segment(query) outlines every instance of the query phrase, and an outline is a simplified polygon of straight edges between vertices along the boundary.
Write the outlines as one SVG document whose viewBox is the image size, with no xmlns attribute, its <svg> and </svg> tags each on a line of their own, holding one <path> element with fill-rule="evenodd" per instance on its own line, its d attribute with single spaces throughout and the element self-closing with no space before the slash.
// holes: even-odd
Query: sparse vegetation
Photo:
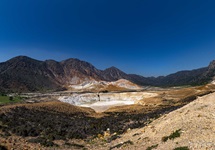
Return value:
<svg viewBox="0 0 215 150">
<path fill-rule="evenodd" d="M 13 101 L 14 99 L 11 95 L 9 98 L 10 101 Z"/>
<path fill-rule="evenodd" d="M 115 148 L 119 148 L 125 145 L 130 144 L 128 145 L 133 145 L 134 143 L 132 141 L 128 140 L 128 141 L 118 144 L 110 148 L 110 150 L 114 149 Z"/>
<path fill-rule="evenodd" d="M 150 118 L 157 118 L 162 114 L 167 113 L 176 109 L 184 105 L 173 106 L 163 107 L 156 107 L 152 109 L 146 109 L 142 106 L 137 110 L 135 105 L 135 110 L 127 113 L 127 108 L 124 112 L 121 108 L 120 111 L 109 111 L 104 113 L 102 117 L 92 117 L 87 114 L 93 114 L 92 110 L 73 106 L 69 104 L 58 102 L 50 102 L 48 103 L 43 103 L 22 105 L 13 108 L 6 114 L 0 112 L 0 120 L 5 126 L 2 127 L 3 129 L 20 136 L 26 137 L 30 136 L 34 137 L 43 138 L 43 141 L 38 141 L 43 143 L 43 145 L 47 145 L 51 146 L 53 143 L 46 144 L 47 141 L 51 142 L 54 140 L 79 139 L 93 138 L 95 135 L 102 134 L 109 127 L 111 134 L 116 132 L 119 135 L 127 131 L 128 128 L 132 129 L 137 128 L 144 127 L 149 119 Z M 180 131 L 176 131 L 176 132 L 169 136 L 162 139 L 162 140 L 167 141 L 168 139 L 172 139 L 180 135 Z M 118 136 L 112 136 L 108 141 L 115 140 Z M 28 124 L 25 123 L 28 122 Z"/>
<path fill-rule="evenodd" d="M 114 140 L 117 140 L 115 139 L 122 137 L 116 134 L 114 135 L 113 135 L 107 140 L 109 143 Z"/>
<path fill-rule="evenodd" d="M 78 144 L 74 143 L 71 144 L 71 143 L 66 142 L 65 145 L 72 147 L 81 148 L 85 148 L 85 146 L 83 145 Z"/>
<path fill-rule="evenodd" d="M 95 143 L 89 145 L 91 146 L 96 145 L 97 140 L 105 145 L 104 143 L 110 142 L 122 137 L 121 134 L 125 133 L 129 129 L 140 128 L 149 124 L 153 119 L 159 117 L 163 114 L 165 114 L 181 107 L 193 100 L 198 95 L 210 93 L 206 90 L 195 93 L 196 89 L 193 91 L 182 89 L 183 93 L 179 90 L 174 90 L 174 93 L 165 97 L 168 100 L 176 101 L 167 105 L 157 105 L 152 107 L 140 105 L 122 106 L 115 107 L 103 113 L 97 114 L 92 110 L 88 108 L 83 108 L 60 102 L 54 102 L 27 104 L 14 104 L 10 106 L 2 106 L 0 110 L 0 129 L 3 131 L 2 135 L 6 138 L 14 134 L 19 136 L 32 138 L 27 142 L 30 144 L 35 143 L 39 143 L 44 146 L 51 147 L 59 146 L 54 143 L 61 145 L 57 140 L 63 140 L 65 143 L 64 147 L 86 149 L 84 142 L 91 141 Z M 165 142 L 180 137 L 181 133 L 181 129 L 172 132 L 169 136 L 162 137 L 162 141 Z M 116 145 L 112 145 L 111 149 L 132 145 L 133 141 L 127 141 Z M 103 134 L 108 128 L 110 128 L 110 135 L 102 142 L 103 138 L 99 139 L 97 135 L 104 137 Z M 156 149 L 159 145 L 147 145 L 149 146 L 146 150 Z M 83 139 L 84 143 L 72 144 L 72 142 L 80 141 L 74 139 Z M 11 102 L 10 97 L 1 95 L 0 98 L 6 98 L 6 100 Z M 187 150 L 188 147 L 177 147 L 176 150 Z M 133 135 L 134 137 L 140 135 L 137 133 Z M 1 111 L 6 109 L 5 108 L 9 108 L 11 110 Z M 18 97 L 14 96 L 14 102 Z M 164 96 L 170 93 L 165 92 Z M 170 97 L 173 95 L 176 97 Z M 177 101 L 173 98 L 177 98 Z M 179 94 L 181 97 L 178 98 Z"/>
<path fill-rule="evenodd" d="M 158 144 L 154 145 L 153 145 L 147 148 L 146 150 L 150 150 L 154 149 L 158 147 Z"/>
<path fill-rule="evenodd" d="M 164 136 L 162 139 L 163 142 L 165 142 L 169 139 L 172 140 L 178 137 L 180 137 L 181 133 L 181 129 L 179 129 L 175 131 L 168 136 Z"/>
<path fill-rule="evenodd" d="M 42 137 L 38 137 L 38 138 L 28 140 L 28 142 L 35 143 L 39 143 L 44 146 L 47 147 L 49 147 L 58 146 L 52 142 L 52 141 Z"/>
<path fill-rule="evenodd" d="M 11 103 L 20 102 L 22 100 L 21 97 L 15 96 L 16 97 L 8 96 L 3 94 L 3 95 L 0 96 L 0 104 L 4 104 Z"/>
<path fill-rule="evenodd" d="M 182 147 L 178 147 L 173 150 L 188 150 L 190 149 L 186 146 Z"/>
<path fill-rule="evenodd" d="M 0 127 L 5 131 L 8 131 L 17 135 L 25 137 L 38 137 L 30 142 L 41 142 L 42 145 L 51 146 L 53 145 L 52 141 L 62 139 L 60 140 L 73 139 L 81 139 L 92 138 L 96 135 L 101 134 L 109 127 L 111 134 L 116 132 L 117 136 L 113 136 L 107 141 L 111 141 L 119 137 L 118 135 L 126 132 L 129 127 L 131 129 L 145 126 L 145 122 L 146 122 L 148 118 L 157 116 L 161 113 L 166 111 L 167 108 L 160 110 L 154 110 L 145 112 L 144 110 L 140 113 L 113 112 L 106 113 L 103 117 L 94 117 L 88 116 L 88 109 L 86 108 L 85 110 L 81 108 L 73 106 L 69 104 L 58 102 L 46 102 L 48 103 L 28 104 L 24 105 L 19 105 L 19 107 L 11 107 L 9 112 L 0 113 L 0 121 L 5 125 Z M 90 112 L 93 113 L 93 111 Z"/>
</svg>

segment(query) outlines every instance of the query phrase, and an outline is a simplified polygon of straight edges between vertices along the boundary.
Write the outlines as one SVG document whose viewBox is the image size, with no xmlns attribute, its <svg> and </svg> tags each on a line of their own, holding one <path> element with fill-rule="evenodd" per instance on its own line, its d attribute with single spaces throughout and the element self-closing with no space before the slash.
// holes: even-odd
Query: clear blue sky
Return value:
<svg viewBox="0 0 215 150">
<path fill-rule="evenodd" d="M 212 60 L 215 59 L 215 0 L 0 0 L 0 62 L 4 61 L 16 55 L 25 55 L 42 60 L 48 59 L 63 60 L 69 58 L 78 58 L 89 62 L 101 70 L 111 66 L 115 66 L 128 73 L 134 73 L 146 76 L 153 76 L 164 75 L 186 69 L 193 69 L 205 66 Z"/>
</svg>

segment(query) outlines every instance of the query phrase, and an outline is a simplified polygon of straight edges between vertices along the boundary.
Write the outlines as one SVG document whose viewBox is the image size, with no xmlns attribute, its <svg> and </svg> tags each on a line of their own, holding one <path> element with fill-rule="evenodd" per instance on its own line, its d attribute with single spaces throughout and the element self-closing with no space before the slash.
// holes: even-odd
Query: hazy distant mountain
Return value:
<svg viewBox="0 0 215 150">
<path fill-rule="evenodd" d="M 126 79 L 130 81 L 139 85 L 164 86 L 170 86 L 193 85 L 197 85 L 207 83 L 212 80 L 215 75 L 215 61 L 212 61 L 208 67 L 198 69 L 189 71 L 181 71 L 167 76 L 157 77 L 158 78 L 151 77 L 147 78 L 139 75 L 131 74 L 127 74 L 120 70 L 114 67 L 108 68 L 103 71 L 95 68 L 94 66 L 87 62 L 76 59 L 69 59 L 59 62 L 52 60 L 40 61 L 24 56 L 18 56 L 0 64 L 0 91 L 11 91 L 15 92 L 32 91 L 60 90 L 68 87 L 71 85 L 76 85 L 80 84 L 84 82 L 93 81 L 116 81 L 120 79 Z"/>
<path fill-rule="evenodd" d="M 161 76 L 156 78 L 154 77 L 149 77 L 147 78 L 142 76 L 136 75 L 130 75 L 131 79 L 131 81 L 137 84 L 142 85 L 160 86 L 163 87 L 175 86 L 192 85 L 200 85 L 205 84 L 211 81 L 212 81 L 215 76 L 215 61 L 212 61 L 208 67 L 187 71 L 180 71 L 176 73 L 165 76 Z"/>
<path fill-rule="evenodd" d="M 172 86 L 189 85 L 196 85 L 205 84 L 211 81 L 212 81 L 215 76 L 215 61 L 213 61 L 208 65 L 210 66 L 206 67 L 189 71 L 182 71 L 172 74 L 169 75 L 164 77 L 159 77 L 155 79 L 156 83 L 155 81 L 154 85 L 163 86 Z"/>
<path fill-rule="evenodd" d="M 172 86 L 189 85 L 196 85 L 203 84 L 209 81 L 209 80 L 208 76 L 204 76 L 204 74 L 207 70 L 207 68 L 200 68 L 202 69 L 198 69 L 190 71 L 182 71 L 172 74 L 169 75 L 164 77 L 159 77 L 155 79 L 156 83 L 154 83 L 154 85 L 163 86 Z"/>
</svg>

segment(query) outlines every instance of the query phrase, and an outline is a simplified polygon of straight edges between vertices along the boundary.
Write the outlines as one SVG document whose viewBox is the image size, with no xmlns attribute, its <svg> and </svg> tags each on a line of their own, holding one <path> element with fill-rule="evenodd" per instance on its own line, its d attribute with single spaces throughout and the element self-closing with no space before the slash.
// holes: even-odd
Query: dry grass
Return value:
<svg viewBox="0 0 215 150">
<path fill-rule="evenodd" d="M 90 108 L 80 107 L 65 103 L 57 101 L 52 101 L 54 102 L 45 102 L 30 104 L 18 104 L 10 105 L 2 107 L 0 107 L 0 112 L 7 112 L 14 108 L 19 107 L 25 107 L 29 109 L 40 110 L 54 112 L 56 112 L 70 114 L 82 113 L 87 114 L 93 114 L 96 112 Z"/>
<path fill-rule="evenodd" d="M 199 96 L 203 96 L 208 94 L 215 89 L 215 85 L 208 85 L 204 86 L 201 86 L 184 88 L 176 89 L 169 89 L 162 91 L 153 91 L 155 92 L 159 95 L 158 96 L 147 98 L 140 100 L 134 105 L 116 106 L 111 108 L 104 112 L 112 112 L 116 113 L 117 112 L 136 113 L 143 113 L 145 112 L 163 108 L 164 107 L 175 106 L 179 106 L 184 105 L 194 100 Z"/>
<path fill-rule="evenodd" d="M 104 89 L 102 90 L 113 91 L 123 91 L 128 90 L 126 88 L 114 86 L 113 85 L 109 85 Z"/>
<path fill-rule="evenodd" d="M 164 100 L 160 94 L 159 96 L 147 98 L 143 99 L 139 101 L 139 104 L 146 106 L 150 106 L 153 107 L 153 106 L 162 104 L 163 100 Z"/>
<path fill-rule="evenodd" d="M 186 88 L 182 89 L 172 90 L 165 92 L 165 94 L 164 98 L 169 99 L 182 99 L 189 96 L 196 94 L 196 89 L 190 88 Z"/>
<path fill-rule="evenodd" d="M 139 113 L 145 111 L 145 107 L 141 105 L 137 104 L 133 105 L 116 106 L 111 108 L 104 112 L 107 112 L 105 113 L 112 112 L 119 112 L 134 113 Z"/>
</svg>

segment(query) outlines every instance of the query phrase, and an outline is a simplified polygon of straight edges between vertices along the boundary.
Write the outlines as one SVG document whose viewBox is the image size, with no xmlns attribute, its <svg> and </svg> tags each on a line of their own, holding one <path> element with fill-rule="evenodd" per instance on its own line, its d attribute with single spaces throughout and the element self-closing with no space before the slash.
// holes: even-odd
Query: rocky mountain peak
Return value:
<svg viewBox="0 0 215 150">
<path fill-rule="evenodd" d="M 60 63 L 56 61 L 51 59 L 45 60 L 46 63 L 51 63 L 49 64 L 54 63 Z"/>
<path fill-rule="evenodd" d="M 114 66 L 112 66 L 106 69 L 104 70 L 120 70 Z"/>
<path fill-rule="evenodd" d="M 13 63 L 22 62 L 41 62 L 41 61 L 33 59 L 29 57 L 25 56 L 19 56 L 15 57 L 7 61 L 8 62 L 15 62 Z"/>
<path fill-rule="evenodd" d="M 211 61 L 208 67 L 210 69 L 215 69 L 215 60 Z"/>
<path fill-rule="evenodd" d="M 111 67 L 110 67 L 104 70 L 104 72 L 115 73 L 124 73 L 124 72 L 117 68 L 113 66 Z"/>
<path fill-rule="evenodd" d="M 95 67 L 91 64 L 87 62 L 79 60 L 80 59 L 73 58 L 71 58 L 60 62 L 62 65 L 68 67 L 72 69 L 87 69 L 85 68 L 91 69 L 95 69 Z"/>
<path fill-rule="evenodd" d="M 122 71 L 117 68 L 113 66 L 111 67 L 106 69 L 102 72 L 102 76 L 105 80 L 110 81 L 115 81 L 121 79 L 129 79 L 128 75 Z"/>
</svg>

